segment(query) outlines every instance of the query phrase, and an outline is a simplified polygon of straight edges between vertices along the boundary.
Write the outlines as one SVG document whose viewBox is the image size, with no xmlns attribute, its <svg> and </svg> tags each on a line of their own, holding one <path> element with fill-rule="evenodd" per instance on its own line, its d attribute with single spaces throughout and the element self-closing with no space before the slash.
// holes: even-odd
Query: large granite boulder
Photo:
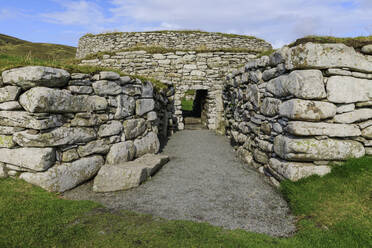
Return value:
<svg viewBox="0 0 372 248">
<path fill-rule="evenodd" d="M 103 110 L 107 109 L 108 105 L 107 101 L 104 97 L 93 96 L 73 95 L 67 90 L 52 89 L 44 87 L 36 87 L 29 90 L 20 96 L 19 100 L 21 104 L 28 112 L 49 113 L 64 113 L 87 112 L 94 111 Z"/>
<path fill-rule="evenodd" d="M 343 44 L 324 44 L 312 43 L 308 43 L 299 45 L 289 49 L 286 54 L 286 67 L 288 70 L 305 69 L 318 69 L 341 68 L 349 68 L 353 70 L 358 71 L 370 73 L 372 72 L 372 62 L 368 61 L 362 54 L 357 53 L 354 49 Z"/>
<path fill-rule="evenodd" d="M 131 140 L 136 138 L 144 133 L 147 127 L 146 124 L 146 120 L 141 118 L 142 119 L 133 119 L 124 121 L 123 125 L 124 127 L 124 131 L 125 139 L 127 140 Z"/>
<path fill-rule="evenodd" d="M 336 103 L 349 103 L 369 101 L 372 97 L 372 80 L 354 78 L 354 77 L 334 76 L 330 77 L 327 83 L 327 87 L 328 101 Z"/>
<path fill-rule="evenodd" d="M 310 177 L 308 176 L 316 175 L 323 176 L 331 172 L 331 168 L 328 166 L 317 166 L 311 163 L 302 163 L 282 161 L 278 160 L 279 159 L 272 158 L 269 162 L 269 166 L 282 176 L 292 181 L 297 181 L 303 178 Z"/>
<path fill-rule="evenodd" d="M 35 171 L 45 171 L 55 163 L 56 159 L 56 154 L 55 149 L 51 148 L 26 148 L 8 149 L 4 148 L 0 150 L 0 162 L 6 163 Z"/>
<path fill-rule="evenodd" d="M 267 86 L 267 90 L 278 97 L 282 97 L 292 95 L 298 98 L 303 99 L 322 99 L 326 97 L 326 93 L 323 78 L 322 72 L 318 70 L 299 70 L 291 72 L 288 76 L 281 76 L 270 81 Z"/>
<path fill-rule="evenodd" d="M 357 141 L 347 140 L 326 139 L 320 140 L 311 138 L 305 139 L 301 139 L 291 138 L 280 135 L 275 138 L 274 143 L 274 151 L 280 158 L 291 161 L 341 161 L 346 160 L 350 158 L 357 158 L 361 157 L 365 155 L 365 150 L 363 145 Z"/>
<path fill-rule="evenodd" d="M 326 123 L 304 122 L 297 121 L 293 122 L 289 122 L 286 131 L 291 134 L 298 136 L 319 136 L 340 137 L 346 137 L 361 136 L 361 131 L 357 125 L 337 124 Z"/>
<path fill-rule="evenodd" d="M 22 173 L 20 177 L 22 179 L 29 183 L 39 186 L 48 191 L 55 192 L 63 192 L 73 188 L 82 183 L 90 179 L 95 176 L 104 163 L 104 159 L 100 156 L 92 156 L 75 161 L 71 163 L 65 163 L 57 165 L 45 172 L 39 173 Z"/>
<path fill-rule="evenodd" d="M 136 152 L 135 157 L 140 157 L 146 154 L 155 154 L 159 152 L 160 147 L 160 143 L 158 137 L 154 132 L 150 132 L 144 137 L 140 139 L 138 139 L 134 141 L 134 145 L 136 149 Z"/>
<path fill-rule="evenodd" d="M 13 101 L 17 100 L 18 97 L 21 92 L 21 88 L 20 88 L 16 86 L 5 86 L 7 87 L 0 88 L 0 103 L 6 102 Z"/>
<path fill-rule="evenodd" d="M 162 155 L 152 155 L 148 154 L 134 161 L 122 163 L 117 165 L 106 165 L 101 168 L 94 180 L 93 191 L 98 192 L 110 192 L 114 191 L 127 190 L 132 188 L 137 187 L 149 177 L 153 175 L 165 164 L 169 161 L 168 156 Z"/>
<path fill-rule="evenodd" d="M 127 142 L 123 142 L 112 145 L 108 154 L 107 155 L 106 159 L 106 163 L 112 165 L 119 164 L 124 162 L 133 160 L 133 159 L 135 155 L 136 149 L 132 141 L 125 141 Z"/>
<path fill-rule="evenodd" d="M 281 116 L 286 117 L 293 120 L 318 121 L 334 117 L 336 114 L 337 108 L 334 104 L 326 102 L 316 101 L 312 101 L 296 99 L 292 99 L 281 104 L 279 108 L 279 112 Z"/>
<path fill-rule="evenodd" d="M 96 137 L 96 133 L 93 128 L 82 128 L 76 127 L 72 128 L 64 127 L 60 127 L 49 132 L 43 133 L 36 133 L 32 130 L 28 130 L 16 133 L 15 133 L 13 138 L 15 142 L 21 146 L 26 147 L 53 147 L 67 145 L 71 145 L 79 143 L 85 143 L 94 140 Z"/>
<path fill-rule="evenodd" d="M 66 86 L 70 78 L 70 74 L 65 70 L 48 67 L 38 66 L 26 66 L 28 67 L 17 68 L 5 71 L 2 74 L 3 79 L 4 83 L 9 84 L 16 85 L 24 89 L 27 89 L 38 86 L 52 87 L 61 87 Z"/>
<path fill-rule="evenodd" d="M 0 125 L 3 126 L 25 128 L 27 128 L 39 130 L 48 129 L 60 126 L 63 124 L 59 115 L 52 115 L 44 116 L 41 118 L 36 115 L 27 112 L 15 111 L 0 111 Z"/>
</svg>

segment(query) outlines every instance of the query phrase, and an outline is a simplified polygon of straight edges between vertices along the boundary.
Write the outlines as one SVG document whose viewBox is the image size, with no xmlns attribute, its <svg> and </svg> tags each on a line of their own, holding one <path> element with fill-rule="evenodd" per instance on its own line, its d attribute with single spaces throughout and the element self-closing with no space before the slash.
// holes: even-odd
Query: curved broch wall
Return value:
<svg viewBox="0 0 372 248">
<path fill-rule="evenodd" d="M 21 178 L 29 182 L 40 186 L 50 191 L 62 192 L 72 188 L 96 175 L 104 164 L 115 165 L 141 157 L 146 154 L 158 153 L 160 146 L 159 139 L 167 135 L 173 112 L 171 96 L 175 90 L 170 86 L 161 90 L 155 89 L 151 83 L 126 76 L 121 78 L 116 72 L 101 72 L 95 75 L 76 73 L 70 75 L 67 71 L 54 68 L 35 66 L 31 66 L 4 71 L 0 83 L 0 177 L 12 176 Z"/>
<path fill-rule="evenodd" d="M 308 43 L 291 48 L 285 47 L 270 56 L 251 61 L 243 68 L 228 76 L 224 89 L 224 102 L 227 134 L 236 148 L 240 156 L 249 164 L 270 176 L 275 183 L 284 179 L 296 180 L 313 174 L 324 175 L 330 171 L 329 163 L 372 154 L 372 57 L 367 55 L 356 52 L 353 48 L 340 44 L 318 44 Z"/>
<path fill-rule="evenodd" d="M 88 55 L 107 51 L 112 52 L 134 47 L 143 46 L 155 46 L 174 49 L 185 50 L 212 49 L 231 48 L 245 48 L 254 51 L 263 51 L 271 49 L 271 45 L 263 40 L 254 37 L 241 35 L 231 35 L 218 33 L 214 33 L 194 31 L 155 31 L 153 32 L 128 32 L 107 34 L 95 35 L 84 35 L 79 41 L 77 53 L 77 58 L 83 58 Z"/>
</svg>

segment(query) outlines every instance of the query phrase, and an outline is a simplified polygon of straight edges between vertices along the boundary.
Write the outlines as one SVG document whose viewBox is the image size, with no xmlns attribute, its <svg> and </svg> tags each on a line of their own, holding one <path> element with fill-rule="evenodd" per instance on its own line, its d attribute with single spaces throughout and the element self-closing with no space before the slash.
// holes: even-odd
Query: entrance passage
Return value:
<svg viewBox="0 0 372 248">
<path fill-rule="evenodd" d="M 185 129 L 202 129 L 207 127 L 207 112 L 208 108 L 207 103 L 208 90 L 190 90 L 186 92 L 185 96 L 182 100 L 182 109 L 185 125 Z"/>
<path fill-rule="evenodd" d="M 285 236 L 295 232 L 294 219 L 289 213 L 289 209 L 286 202 L 276 190 L 266 182 L 267 178 L 250 168 L 243 168 L 243 164 L 236 159 L 234 151 L 226 137 L 216 135 L 213 131 L 205 130 L 186 130 L 176 133 L 171 137 L 163 152 L 170 157 L 170 161 L 150 180 L 138 187 L 128 191 L 107 193 L 93 193 L 92 188 L 92 182 L 80 186 L 68 192 L 64 192 L 64 197 L 70 199 L 91 200 L 99 202 L 112 209 L 124 209 L 149 214 L 167 219 L 206 222 L 229 229 L 242 229 L 277 236 Z"/>
</svg>

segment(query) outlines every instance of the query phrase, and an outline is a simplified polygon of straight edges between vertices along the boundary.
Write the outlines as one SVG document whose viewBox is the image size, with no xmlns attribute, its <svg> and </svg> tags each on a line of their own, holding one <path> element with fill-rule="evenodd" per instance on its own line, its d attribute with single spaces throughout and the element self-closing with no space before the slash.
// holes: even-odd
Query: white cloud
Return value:
<svg viewBox="0 0 372 248">
<path fill-rule="evenodd" d="M 90 32 L 97 32 L 107 29 L 111 30 L 138 31 L 162 29 L 199 29 L 210 31 L 229 32 L 254 35 L 270 41 L 276 47 L 280 46 L 302 36 L 312 34 L 342 36 L 365 35 L 372 34 L 372 0 L 366 0 L 263 0 L 256 1 L 238 0 L 114 0 L 106 1 L 105 5 L 100 1 L 79 0 L 75 1 L 60 2 L 64 8 L 62 12 L 51 13 L 42 15 L 50 21 L 68 25 L 79 25 L 85 28 Z"/>
</svg>

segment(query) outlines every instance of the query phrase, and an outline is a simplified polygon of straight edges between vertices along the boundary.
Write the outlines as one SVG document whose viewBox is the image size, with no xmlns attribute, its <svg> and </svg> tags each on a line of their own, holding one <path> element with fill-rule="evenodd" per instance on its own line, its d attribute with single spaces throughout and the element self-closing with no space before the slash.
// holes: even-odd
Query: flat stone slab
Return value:
<svg viewBox="0 0 372 248">
<path fill-rule="evenodd" d="M 237 159 L 234 151 L 226 137 L 218 136 L 211 131 L 205 130 L 187 131 L 178 132 L 171 137 L 163 153 L 170 155 L 170 162 L 159 171 L 155 176 L 139 187 L 124 191 L 105 193 L 95 193 L 92 189 L 93 181 L 64 193 L 65 198 L 77 200 L 90 200 L 98 202 L 112 209 L 123 209 L 152 215 L 173 220 L 189 220 L 199 222 L 205 222 L 228 229 L 242 229 L 277 236 L 289 235 L 295 231 L 294 219 L 291 215 L 286 202 L 278 192 L 269 184 L 269 180 L 254 169 L 248 168 Z"/>
<path fill-rule="evenodd" d="M 108 192 L 126 190 L 137 187 L 149 177 L 153 175 L 165 164 L 169 161 L 169 157 L 165 155 L 158 155 L 148 154 L 134 161 L 129 162 L 125 162 L 117 165 L 106 165 L 101 168 L 98 174 L 94 180 L 93 191 L 96 192 Z"/>
</svg>

